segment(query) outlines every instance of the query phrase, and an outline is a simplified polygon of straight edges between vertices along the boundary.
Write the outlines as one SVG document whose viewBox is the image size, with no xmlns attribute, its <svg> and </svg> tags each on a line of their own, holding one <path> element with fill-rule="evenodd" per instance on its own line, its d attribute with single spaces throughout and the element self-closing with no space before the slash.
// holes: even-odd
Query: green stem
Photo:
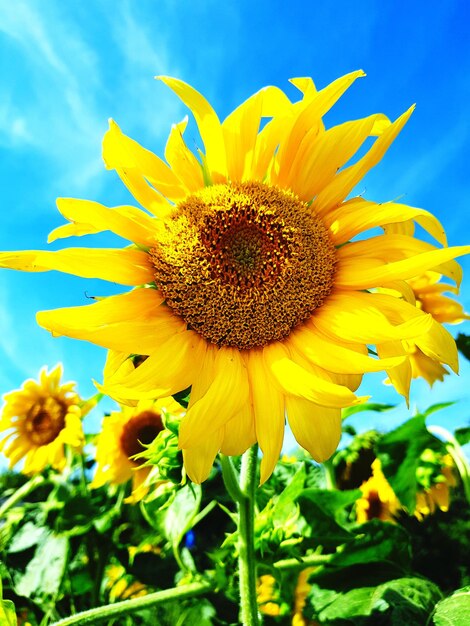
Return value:
<svg viewBox="0 0 470 626">
<path fill-rule="evenodd" d="M 273 564 L 274 568 L 281 571 L 298 570 L 313 566 L 318 566 L 323 565 L 331 561 L 333 555 L 311 554 L 313 555 L 306 556 L 300 559 L 293 558 L 289 559 L 285 559 L 278 561 Z"/>
<path fill-rule="evenodd" d="M 240 476 L 240 489 L 243 496 L 238 503 L 239 521 L 239 576 L 241 611 L 242 622 L 244 626 L 259 626 L 256 589 L 257 585 L 256 568 L 256 560 L 254 544 L 254 511 L 256 480 L 257 458 L 258 447 L 255 445 L 243 454 Z"/>
<path fill-rule="evenodd" d="M 461 478 L 467 500 L 470 502 L 470 466 L 460 445 L 453 435 L 446 429 L 437 425 L 427 426 L 430 433 L 442 439 L 446 442 L 446 447 L 448 452 L 452 457 Z"/>
<path fill-rule="evenodd" d="M 228 493 L 235 503 L 239 503 L 243 499 L 244 495 L 241 490 L 239 484 L 239 478 L 230 457 L 219 453 L 219 457 L 221 464 L 223 480 Z"/>
<path fill-rule="evenodd" d="M 323 471 L 324 471 L 325 483 L 326 489 L 331 490 L 336 490 L 336 480 L 334 467 L 330 459 L 322 463 Z"/>
<path fill-rule="evenodd" d="M 0 508 L 0 518 L 10 509 L 23 499 L 38 487 L 47 482 L 49 482 L 41 475 L 36 475 L 18 489 L 15 492 L 11 497 L 6 500 Z"/>
<path fill-rule="evenodd" d="M 214 589 L 214 584 L 207 582 L 198 582 L 174 588 L 164 590 L 143 596 L 91 609 L 60 620 L 49 626 L 84 626 L 98 623 L 103 620 L 108 620 L 114 617 L 127 614 L 158 605 L 165 602 L 190 598 L 202 595 Z"/>
</svg>

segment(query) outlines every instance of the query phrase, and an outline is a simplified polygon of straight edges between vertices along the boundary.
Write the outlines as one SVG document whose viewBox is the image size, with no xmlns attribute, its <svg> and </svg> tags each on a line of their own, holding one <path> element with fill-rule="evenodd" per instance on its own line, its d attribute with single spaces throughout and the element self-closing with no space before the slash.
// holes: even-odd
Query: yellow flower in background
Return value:
<svg viewBox="0 0 470 626">
<path fill-rule="evenodd" d="M 138 402 L 136 407 L 122 406 L 120 410 L 113 412 L 103 419 L 102 429 L 97 438 L 96 447 L 96 456 L 97 468 L 91 486 L 97 488 L 107 483 L 114 484 L 123 484 L 132 478 L 133 500 L 141 499 L 147 492 L 145 482 L 152 468 L 148 465 L 144 465 L 145 460 L 131 458 L 143 451 L 146 445 L 150 444 L 163 429 L 162 412 L 168 412 L 177 415 L 182 413 L 182 407 L 170 397 L 161 399 L 157 401 L 145 400 Z"/>
<path fill-rule="evenodd" d="M 302 613 L 306 603 L 306 599 L 312 586 L 308 581 L 310 574 L 315 570 L 314 566 L 301 570 L 299 574 L 295 591 L 294 606 L 294 613 L 292 621 L 292 626 L 312 626 L 317 623 L 305 618 Z"/>
<path fill-rule="evenodd" d="M 416 306 L 425 312 L 431 314 L 435 320 L 441 323 L 457 324 L 470 318 L 465 312 L 461 304 L 444 293 L 458 294 L 458 289 L 452 285 L 440 281 L 442 277 L 438 272 L 429 271 L 422 275 L 407 281 L 413 291 L 416 301 Z M 449 373 L 442 365 L 429 357 L 415 346 L 415 351 L 410 345 L 410 360 L 413 378 L 423 377 L 431 386 L 437 380 L 443 380 L 445 375 Z"/>
<path fill-rule="evenodd" d="M 110 396 L 131 403 L 168 396 L 192 386 L 190 403 L 178 434 L 186 469 L 193 482 L 204 481 L 218 452 L 237 456 L 258 440 L 262 452 L 261 483 L 271 475 L 282 448 L 286 415 L 296 439 L 318 462 L 326 459 L 334 452 L 341 434 L 341 409 L 360 401 L 354 394 L 365 372 L 394 369 L 410 359 L 403 342 L 409 340 L 434 361 L 458 368 L 455 341 L 436 319 L 400 297 L 407 280 L 435 268 L 459 284 L 462 272 L 454 257 L 470 252 L 470 246 L 448 248 L 442 225 L 427 211 L 392 202 L 380 204 L 357 197 L 345 200 L 367 171 L 377 164 L 410 117 L 413 107 L 393 122 L 380 113 L 325 129 L 322 117 L 363 72 L 359 71 L 343 76 L 318 92 L 310 78 L 298 78 L 291 81 L 302 95 L 293 103 L 279 87 L 265 87 L 240 105 L 222 123 L 205 97 L 179 79 L 160 77 L 192 111 L 205 149 L 193 155 L 182 138 L 188 121 L 173 125 L 165 149 L 166 162 L 127 137 L 113 120 L 103 142 L 105 166 L 116 171 L 143 209 L 127 206 L 109 208 L 95 202 L 63 198 L 57 208 L 70 223 L 55 230 L 49 240 L 110 230 L 132 243 L 121 249 L 71 248 L 53 252 L 11 252 L 0 254 L 0 265 L 27 271 L 58 270 L 80 276 L 98 278 L 133 288 L 122 294 L 99 299 L 95 304 L 38 313 L 38 323 L 54 333 L 90 341 L 111 350 L 102 387 Z M 407 234 L 389 232 L 364 238 L 363 234 L 379 226 L 416 221 L 436 240 L 437 247 Z M 369 137 L 377 137 L 367 152 L 353 163 L 349 162 Z M 148 356 L 139 367 L 133 368 L 128 355 Z M 369 357 L 368 345 L 375 345 L 380 358 Z M 378 288 L 398 289 L 398 295 L 377 292 Z M 398 391 L 409 393 L 398 380 Z"/>
<path fill-rule="evenodd" d="M 150 592 L 145 585 L 131 576 L 127 574 L 125 569 L 122 565 L 112 564 L 107 566 L 105 575 L 106 579 L 106 587 L 111 601 L 126 600 L 132 598 L 141 597 L 146 595 Z"/>
<path fill-rule="evenodd" d="M 49 465 L 58 470 L 62 470 L 66 462 L 64 446 L 68 445 L 74 448 L 81 448 L 84 442 L 81 419 L 83 415 L 81 407 L 83 402 L 75 390 L 75 382 L 60 383 L 62 373 L 62 365 L 58 364 L 49 373 L 46 366 L 40 370 L 38 382 L 32 379 L 25 381 L 20 389 L 9 392 L 3 396 L 4 404 L 0 416 L 0 449 L 10 461 L 10 467 L 14 466 L 20 459 L 24 459 L 23 472 L 27 474 L 38 473 Z"/>
<path fill-rule="evenodd" d="M 404 295 L 410 303 L 415 304 L 417 308 L 432 316 L 439 323 L 457 324 L 469 319 L 469 315 L 465 313 L 461 304 L 444 293 L 458 294 L 458 288 L 446 282 L 441 282 L 442 275 L 435 271 L 428 271 L 406 281 L 407 286 Z M 409 356 L 409 360 L 393 369 L 390 373 L 391 382 L 397 387 L 405 390 L 409 388 L 411 378 L 424 378 L 431 387 L 438 380 L 442 381 L 449 372 L 439 361 L 422 351 L 412 339 L 404 340 L 403 345 Z M 406 395 L 405 391 L 401 392 Z"/>
<path fill-rule="evenodd" d="M 275 578 L 271 575 L 267 574 L 259 577 L 257 583 L 257 599 L 259 610 L 263 615 L 276 616 L 280 615 L 279 594 Z"/>
<path fill-rule="evenodd" d="M 448 511 L 450 504 L 450 490 L 457 485 L 457 481 L 453 471 L 454 465 L 451 455 L 444 455 L 441 460 L 440 473 L 432 482 L 429 487 L 422 490 L 417 493 L 415 510 L 414 514 L 417 519 L 421 520 L 425 517 L 434 513 L 438 509 L 444 512 Z"/>
<path fill-rule="evenodd" d="M 402 507 L 393 490 L 383 474 L 379 460 L 376 458 L 372 464 L 372 476 L 361 485 L 362 497 L 356 501 L 356 517 L 358 523 L 364 523 L 372 519 L 379 519 L 383 521 L 395 522 L 395 517 Z"/>
</svg>

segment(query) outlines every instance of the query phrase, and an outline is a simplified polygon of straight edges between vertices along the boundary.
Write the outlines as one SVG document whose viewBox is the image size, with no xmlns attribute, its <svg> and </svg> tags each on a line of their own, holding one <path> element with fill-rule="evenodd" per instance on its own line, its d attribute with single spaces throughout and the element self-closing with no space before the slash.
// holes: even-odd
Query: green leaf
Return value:
<svg viewBox="0 0 470 626">
<path fill-rule="evenodd" d="M 470 442 L 470 426 L 468 427 L 462 427 L 455 430 L 454 434 L 456 439 L 461 446 L 465 445 Z"/>
<path fill-rule="evenodd" d="M 192 483 L 181 488 L 175 493 L 174 497 L 168 506 L 162 509 L 158 500 L 154 501 L 144 502 L 142 505 L 146 518 L 152 526 L 158 530 L 174 545 L 179 543 L 187 531 L 191 528 L 193 520 L 198 513 L 202 496 L 201 487 Z"/>
<path fill-rule="evenodd" d="M 17 620 L 15 608 L 14 603 L 10 600 L 3 600 L 3 591 L 1 577 L 0 579 L 0 622 L 1 626 L 17 626 Z"/>
<path fill-rule="evenodd" d="M 325 490 L 312 489 L 306 489 L 297 499 L 301 512 L 311 529 L 311 535 L 317 545 L 322 545 L 326 548 L 334 548 L 338 545 L 351 540 L 354 536 L 335 519 L 339 511 L 332 510 L 333 505 L 329 506 L 327 503 L 328 498 L 318 495 Z M 331 495 L 334 493 L 325 489 L 326 493 Z M 347 492 L 337 492 L 339 496 L 343 493 L 347 494 Z"/>
<path fill-rule="evenodd" d="M 386 563 L 395 567 L 399 573 L 406 573 L 410 570 L 411 562 L 411 555 L 409 535 L 405 529 L 400 526 L 376 519 L 356 527 L 356 538 L 334 554 L 328 566 L 343 568 L 360 564 Z"/>
<path fill-rule="evenodd" d="M 456 344 L 459 351 L 470 361 L 470 336 L 460 333 L 456 337 Z"/>
<path fill-rule="evenodd" d="M 426 417 L 433 413 L 453 405 L 456 403 L 453 401 L 449 401 L 447 402 L 437 403 L 433 405 L 432 405 L 423 412 L 422 411 L 422 415 Z"/>
<path fill-rule="evenodd" d="M 390 580 L 378 586 L 363 587 L 352 589 L 344 593 L 321 589 L 314 585 L 309 596 L 309 604 L 314 610 L 307 609 L 305 613 L 309 617 L 313 617 L 332 626 L 341 623 L 345 620 L 357 626 L 379 624 L 383 626 L 399 626 L 415 624 L 424 624 L 427 617 L 441 596 L 438 587 L 429 580 L 413 577 Z"/>
<path fill-rule="evenodd" d="M 401 503 L 412 513 L 415 509 L 417 488 L 416 471 L 419 465 L 421 454 L 428 448 L 445 452 L 445 444 L 431 434 L 425 427 L 425 415 L 417 415 L 389 433 L 385 434 L 376 444 L 377 455 L 380 460 L 383 472 Z"/>
<path fill-rule="evenodd" d="M 49 599 L 57 594 L 61 584 L 67 561 L 69 544 L 66 536 L 57 536 L 50 531 L 39 543 L 34 556 L 27 566 L 23 575 L 15 576 L 15 591 L 20 595 L 32 598 L 37 598 L 41 600 Z"/>
<path fill-rule="evenodd" d="M 8 548 L 8 553 L 17 553 L 31 548 L 35 546 L 46 538 L 49 532 L 46 528 L 37 526 L 33 522 L 29 521 L 22 526 L 14 536 Z"/>
<path fill-rule="evenodd" d="M 3 626 L 17 626 L 17 620 L 15 608 L 13 602 L 9 600 L 0 599 L 0 624 Z"/>
<path fill-rule="evenodd" d="M 346 408 L 342 410 L 342 419 L 344 420 L 352 415 L 360 412 L 369 411 L 381 412 L 389 410 L 395 408 L 395 405 L 386 404 L 380 403 L 365 403 L 361 404 L 358 404 L 354 406 Z"/>
<path fill-rule="evenodd" d="M 337 521 L 341 523 L 344 517 L 344 511 L 353 504 L 363 495 L 360 489 L 350 490 L 343 490 L 345 491 L 310 488 L 303 491 L 302 495 L 307 498 L 315 502 L 325 512 L 333 517 Z"/>
<path fill-rule="evenodd" d="M 456 591 L 449 597 L 441 601 L 437 604 L 433 618 L 433 624 L 436 626 L 468 626 L 470 623 L 470 585 Z"/>
<path fill-rule="evenodd" d="M 294 506 L 294 502 L 299 495 L 303 492 L 306 476 L 305 464 L 302 464 L 286 488 L 281 492 L 274 505 L 272 512 L 273 525 L 282 525 L 291 514 Z"/>
</svg>

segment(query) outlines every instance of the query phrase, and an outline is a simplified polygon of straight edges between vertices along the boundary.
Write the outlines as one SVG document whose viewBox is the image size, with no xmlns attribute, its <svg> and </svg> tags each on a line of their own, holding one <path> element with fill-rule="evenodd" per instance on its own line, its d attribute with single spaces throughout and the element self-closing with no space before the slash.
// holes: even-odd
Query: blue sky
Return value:
<svg viewBox="0 0 470 626">
<path fill-rule="evenodd" d="M 114 172 L 106 172 L 101 161 L 101 139 L 112 116 L 126 133 L 160 155 L 171 123 L 181 120 L 187 112 L 172 93 L 152 76 L 165 73 L 188 81 L 207 96 L 222 118 L 253 92 L 270 83 L 288 89 L 288 78 L 311 75 L 319 88 L 348 71 L 363 68 L 369 76 L 357 82 L 327 118 L 328 125 L 382 111 L 394 119 L 414 102 L 418 105 L 409 123 L 383 160 L 360 185 L 367 198 L 381 202 L 401 197 L 404 203 L 429 209 L 444 222 L 451 245 L 469 243 L 469 149 L 470 49 L 468 45 L 469 4 L 466 0 L 388 1 L 345 0 L 301 2 L 297 0 L 227 1 L 158 0 L 120 1 L 0 0 L 0 250 L 44 248 L 48 232 L 63 222 L 55 207 L 56 196 L 69 196 L 96 200 L 110 206 L 132 202 Z M 36 375 L 42 364 L 64 363 L 66 378 L 77 380 L 83 396 L 94 393 L 92 378 L 100 380 L 106 351 L 88 344 L 65 338 L 55 339 L 35 325 L 36 310 L 87 303 L 87 295 L 105 295 L 114 291 L 111 285 L 54 273 L 34 274 L 0 271 L 0 394 L 20 385 L 24 379 Z M 430 390 L 423 381 L 415 383 L 411 404 L 423 408 L 434 402 L 460 398 L 458 406 L 432 418 L 453 427 L 469 421 L 470 365 L 462 360 L 462 372 Z M 368 377 L 362 391 L 383 402 L 399 402 L 398 396 L 381 384 L 382 375 Z M 356 418 L 355 424 L 387 426 L 405 417 L 403 405 L 391 415 Z M 91 240 L 83 238 L 64 245 L 116 245 L 118 241 L 105 236 Z M 470 311 L 470 274 L 463 285 L 462 300 Z M 470 334 L 469 324 L 454 329 Z M 468 257 L 462 261 L 464 271 L 470 267 Z"/>
</svg>

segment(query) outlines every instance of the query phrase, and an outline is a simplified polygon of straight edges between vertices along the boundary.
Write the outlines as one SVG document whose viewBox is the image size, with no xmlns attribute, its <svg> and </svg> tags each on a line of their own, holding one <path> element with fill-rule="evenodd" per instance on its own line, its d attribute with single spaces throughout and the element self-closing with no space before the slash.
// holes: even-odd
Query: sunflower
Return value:
<svg viewBox="0 0 470 626">
<path fill-rule="evenodd" d="M 276 616 L 280 615 L 280 594 L 274 577 L 268 573 L 259 577 L 257 581 L 257 599 L 259 610 L 263 615 Z"/>
<path fill-rule="evenodd" d="M 92 482 L 92 487 L 99 487 L 107 483 L 114 484 L 123 484 L 132 478 L 133 494 L 132 500 L 141 499 L 147 492 L 145 482 L 151 470 L 151 466 L 145 464 L 145 459 L 133 458 L 144 450 L 164 428 L 162 413 L 169 412 L 176 415 L 182 412 L 181 406 L 171 398 L 164 398 L 157 401 L 149 400 L 139 401 L 136 407 L 122 406 L 120 410 L 113 412 L 104 418 L 101 431 L 97 438 L 95 458 L 98 466 Z"/>
<path fill-rule="evenodd" d="M 433 268 L 458 283 L 462 275 L 454 257 L 470 252 L 470 246 L 448 248 L 444 231 L 438 220 L 425 210 L 391 202 L 381 204 L 358 197 L 346 198 L 367 172 L 379 162 L 412 113 L 413 106 L 392 123 L 384 114 L 375 114 L 326 129 L 322 117 L 363 72 L 357 71 L 340 78 L 318 92 L 311 78 L 291 79 L 302 95 L 294 103 L 279 87 L 265 87 L 242 103 L 222 123 L 208 101 L 192 87 L 176 78 L 160 77 L 192 111 L 204 146 L 193 154 L 183 139 L 187 118 L 172 127 L 165 149 L 166 162 L 125 135 L 113 120 L 104 138 L 103 155 L 107 169 L 114 169 L 144 209 L 127 206 L 109 208 L 95 202 L 65 198 L 58 200 L 58 209 L 69 222 L 51 233 L 49 240 L 110 230 L 132 243 L 121 249 L 69 248 L 54 252 L 31 251 L 2 253 L 0 265 L 26 271 L 58 270 L 87 278 L 94 277 L 133 288 L 90 305 L 37 313 L 38 323 L 53 333 L 90 341 L 113 351 L 103 384 L 107 394 L 131 402 L 168 396 L 191 387 L 190 403 L 178 434 L 188 475 L 196 482 L 205 481 L 217 452 L 238 456 L 257 440 L 263 454 L 260 472 L 261 483 L 271 475 L 282 447 L 286 416 L 296 439 L 318 462 L 327 459 L 337 447 L 341 432 L 341 408 L 360 402 L 355 393 L 364 372 L 390 370 L 410 360 L 403 342 L 410 339 L 430 358 L 458 370 L 456 343 L 438 321 L 401 297 L 406 280 Z M 414 221 L 430 233 L 437 245 L 391 230 L 377 236 L 372 228 Z M 129 354 L 149 357 L 137 368 L 129 367 Z M 376 138 L 365 154 L 350 161 L 370 137 Z M 381 287 L 398 289 L 399 296 L 376 292 Z M 399 392 L 409 393 L 400 379 L 396 381 Z"/>
<path fill-rule="evenodd" d="M 359 487 L 363 496 L 356 501 L 356 516 L 358 523 L 364 523 L 372 519 L 379 519 L 383 521 L 394 522 L 396 514 L 402 509 L 401 505 L 393 490 L 383 474 L 379 460 L 376 458 L 372 464 L 372 476 Z"/>
<path fill-rule="evenodd" d="M 458 294 L 458 288 L 445 282 L 441 282 L 442 276 L 438 271 L 427 271 L 422 274 L 407 280 L 404 293 L 409 302 L 413 303 L 421 310 L 430 315 L 439 323 L 457 324 L 470 318 L 464 311 L 462 305 L 454 299 L 443 294 L 447 293 Z M 406 394 L 411 378 L 424 378 L 431 387 L 436 380 L 443 381 L 445 375 L 449 374 L 448 369 L 444 367 L 440 361 L 425 354 L 411 338 L 403 342 L 403 346 L 409 357 L 408 361 L 391 371 L 391 376 L 400 388 L 400 379 L 407 382 L 401 384 Z"/>
<path fill-rule="evenodd" d="M 106 590 L 108 591 L 110 600 L 113 602 L 120 600 L 126 600 L 132 598 L 141 597 L 148 594 L 149 592 L 148 588 L 142 583 L 126 573 L 125 568 L 119 564 L 111 564 L 107 566 L 105 573 L 106 585 Z"/>
<path fill-rule="evenodd" d="M 421 521 L 424 517 L 434 514 L 437 508 L 444 512 L 448 511 L 450 504 L 450 490 L 458 484 L 453 470 L 454 464 L 451 456 L 447 454 L 439 457 L 438 475 L 433 475 L 426 481 L 427 485 L 416 494 L 416 504 L 414 512 L 414 516 Z"/>
<path fill-rule="evenodd" d="M 27 474 L 39 473 L 49 464 L 59 471 L 64 468 L 66 461 L 64 449 L 65 444 L 80 449 L 84 442 L 81 419 L 83 415 L 82 407 L 84 403 L 75 391 L 75 382 L 60 383 L 62 373 L 62 365 L 58 364 L 49 373 L 46 366 L 40 370 L 38 381 L 30 379 L 24 382 L 21 388 L 7 393 L 3 397 L 5 403 L 0 415 L 0 431 L 2 435 L 0 442 L 0 449 L 9 460 L 12 468 L 21 458 L 25 459 L 22 471 Z"/>
<path fill-rule="evenodd" d="M 292 626 L 313 626 L 318 623 L 306 619 L 303 615 L 303 610 L 306 604 L 306 600 L 311 589 L 311 585 L 308 581 L 310 574 L 316 569 L 313 567 L 309 567 L 300 571 L 298 577 L 295 591 L 294 614 L 292 620 Z"/>
</svg>

